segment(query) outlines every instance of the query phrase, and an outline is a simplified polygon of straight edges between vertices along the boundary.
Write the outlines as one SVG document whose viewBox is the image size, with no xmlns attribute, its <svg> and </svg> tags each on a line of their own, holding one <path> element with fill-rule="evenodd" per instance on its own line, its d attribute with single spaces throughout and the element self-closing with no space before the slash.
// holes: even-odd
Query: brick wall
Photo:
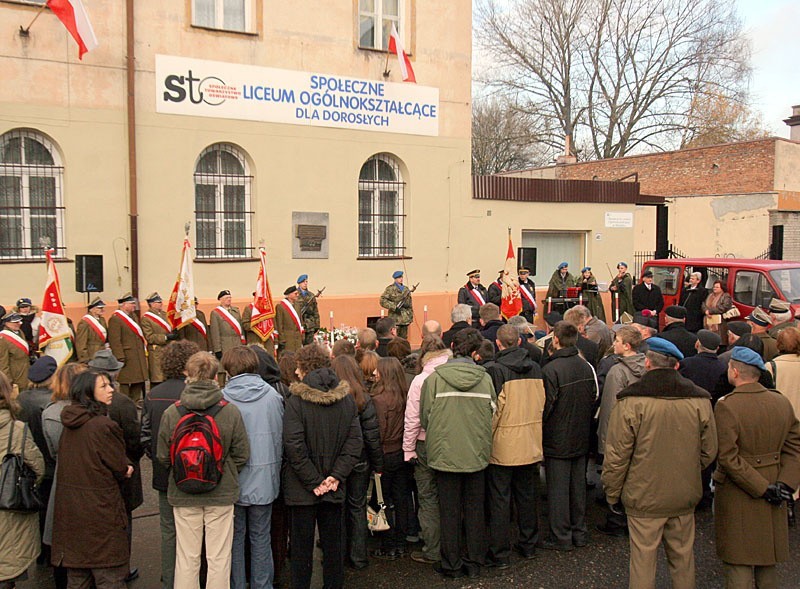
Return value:
<svg viewBox="0 0 800 589">
<path fill-rule="evenodd" d="M 773 226 L 780 225 L 784 225 L 783 256 L 783 260 L 800 260 L 800 212 L 794 211 L 769 211 L 769 217 L 770 235 Z"/>
<path fill-rule="evenodd" d="M 602 160 L 557 167 L 556 174 L 559 179 L 616 180 L 637 172 L 641 194 L 667 196 L 755 193 L 774 191 L 776 137 L 761 140 L 614 159 Z"/>
</svg>

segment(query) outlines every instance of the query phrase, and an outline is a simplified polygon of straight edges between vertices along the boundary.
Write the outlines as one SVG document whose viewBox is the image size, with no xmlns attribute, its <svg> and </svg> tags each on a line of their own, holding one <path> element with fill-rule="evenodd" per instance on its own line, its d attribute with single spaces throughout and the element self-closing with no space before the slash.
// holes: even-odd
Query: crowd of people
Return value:
<svg viewBox="0 0 800 589">
<path fill-rule="evenodd" d="M 129 358 L 102 344 L 86 360 L 60 366 L 47 355 L 27 367 L 19 396 L 12 393 L 15 374 L 0 370 L 0 446 L 23 456 L 39 478 L 42 507 L 39 512 L 0 511 L 0 589 L 13 588 L 36 558 L 51 564 L 56 587 L 120 588 L 139 574 L 131 560 L 132 513 L 143 501 L 140 459 L 152 459 L 152 487 L 159 496 L 162 588 L 228 588 L 310 587 L 317 530 L 325 587 L 343 587 L 345 565 L 360 571 L 372 561 L 405 559 L 430 566 L 444 578 L 477 577 L 483 568 L 510 568 L 513 554 L 528 560 L 541 550 L 578 551 L 591 541 L 586 518 L 588 470 L 600 467 L 607 519 L 595 531 L 630 539 L 630 587 L 654 587 L 658 545 L 664 544 L 674 588 L 695 587 L 694 511 L 713 506 L 717 549 L 729 587 L 777 587 L 776 564 L 788 558 L 788 530 L 800 477 L 800 332 L 786 302 L 775 300 L 741 320 L 723 316 L 733 306 L 720 283 L 707 293 L 693 274 L 680 305 L 667 306 L 648 275 L 635 287 L 620 263 L 613 325 L 592 302 L 545 314 L 546 330 L 536 329 L 524 314 L 503 318 L 499 305 L 482 296 L 479 271 L 470 272 L 464 300 L 452 309 L 448 330 L 433 320 L 423 323 L 421 347 L 414 350 L 391 315 L 328 348 L 313 341 L 273 349 L 238 336 L 217 351 L 186 337 L 166 337 L 157 345 L 157 366 L 148 358 L 149 390 L 141 397 L 122 377 Z M 394 312 L 411 309 L 411 292 L 398 272 L 383 297 Z M 368 515 L 383 511 L 389 526 L 369 543 Z M 556 270 L 552 281 L 560 293 L 570 278 L 566 265 Z M 224 290 L 218 327 L 226 326 Z M 302 336 L 303 313 L 291 320 Z M 580 273 L 591 292 L 591 268 Z"/>
</svg>

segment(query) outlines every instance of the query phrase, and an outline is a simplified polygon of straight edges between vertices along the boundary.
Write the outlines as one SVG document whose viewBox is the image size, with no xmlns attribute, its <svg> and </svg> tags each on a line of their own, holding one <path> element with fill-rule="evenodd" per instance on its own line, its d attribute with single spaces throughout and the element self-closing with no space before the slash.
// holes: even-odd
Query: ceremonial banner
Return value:
<svg viewBox="0 0 800 589">
<path fill-rule="evenodd" d="M 251 329 L 264 341 L 271 337 L 274 330 L 274 326 L 275 308 L 272 301 L 271 294 L 266 267 L 266 254 L 264 248 L 259 248 L 260 261 L 260 265 L 254 299 L 251 320 Z"/>
<path fill-rule="evenodd" d="M 508 247 L 502 280 L 502 293 L 501 312 L 504 318 L 509 318 L 520 314 L 522 310 L 522 302 L 519 290 L 519 285 L 516 260 L 512 243 L 510 231 L 509 230 Z"/>
<path fill-rule="evenodd" d="M 46 250 L 47 268 L 47 281 L 42 306 L 42 314 L 39 329 L 39 349 L 44 351 L 44 354 L 53 357 L 58 362 L 58 366 L 62 366 L 71 357 L 74 346 L 71 332 L 63 309 L 60 292 L 60 283 L 57 271 L 51 256 L 51 250 Z"/>
<path fill-rule="evenodd" d="M 167 318 L 175 331 L 193 322 L 196 318 L 195 295 L 193 280 L 191 246 L 189 240 L 185 238 L 183 244 L 183 248 L 179 273 L 172 291 L 167 308 Z"/>
</svg>

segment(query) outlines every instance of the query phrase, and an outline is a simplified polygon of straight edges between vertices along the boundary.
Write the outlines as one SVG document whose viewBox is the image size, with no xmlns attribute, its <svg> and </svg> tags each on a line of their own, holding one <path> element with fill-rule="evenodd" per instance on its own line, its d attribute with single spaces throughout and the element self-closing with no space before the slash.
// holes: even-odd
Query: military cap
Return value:
<svg viewBox="0 0 800 589">
<path fill-rule="evenodd" d="M 480 271 L 479 269 L 475 269 L 468 272 L 467 275 L 469 277 L 478 276 L 480 275 Z"/>
<path fill-rule="evenodd" d="M 285 295 L 289 295 L 297 291 L 298 290 L 296 286 L 292 285 L 285 290 L 283 294 Z"/>
<path fill-rule="evenodd" d="M 673 357 L 679 360 L 683 360 L 684 356 L 676 346 L 671 342 L 665 339 L 658 337 L 652 337 L 647 340 L 649 351 L 655 352 L 664 355 Z"/>
<path fill-rule="evenodd" d="M 88 363 L 88 367 L 109 372 L 115 372 L 121 369 L 124 365 L 124 363 L 119 361 L 113 354 L 111 350 L 107 348 L 104 348 L 96 351 L 93 357 Z"/>
<path fill-rule="evenodd" d="M 763 371 L 766 369 L 762 358 L 757 352 L 743 346 L 734 347 L 731 355 L 731 359 L 736 361 L 756 367 Z"/>
<path fill-rule="evenodd" d="M 24 297 L 21 298 L 16 301 L 16 305 L 19 309 L 19 307 L 28 306 L 32 306 L 32 302 L 30 298 Z"/>
<path fill-rule="evenodd" d="M 121 304 L 129 302 L 135 302 L 136 300 L 131 293 L 126 293 L 121 296 L 121 297 L 117 299 L 118 304 Z"/>
<path fill-rule="evenodd" d="M 687 316 L 687 311 L 685 307 L 677 305 L 671 305 L 665 308 L 665 312 L 666 316 L 674 319 L 685 320 Z"/>
<path fill-rule="evenodd" d="M 581 273 L 583 273 L 587 271 L 591 271 L 592 270 L 591 267 L 587 266 L 583 268 L 582 267 Z"/>
<path fill-rule="evenodd" d="M 392 279 L 396 279 L 400 278 L 404 276 L 404 272 L 400 270 L 396 270 L 392 275 Z"/>
<path fill-rule="evenodd" d="M 568 266 L 568 264 L 565 260 L 558 265 L 558 270 L 569 267 Z"/>
<path fill-rule="evenodd" d="M 230 296 L 231 294 L 230 290 L 223 290 L 221 291 L 220 291 L 217 298 L 218 300 L 224 297 L 225 296 Z"/>
<path fill-rule="evenodd" d="M 620 317 L 620 323 L 624 325 L 625 324 L 630 324 L 634 322 L 634 318 L 631 314 L 627 312 L 623 312 Z"/>
<path fill-rule="evenodd" d="M 301 274 L 297 279 L 297 284 L 299 284 L 308 280 L 308 275 L 306 274 Z"/>
<path fill-rule="evenodd" d="M 722 342 L 720 336 L 716 333 L 706 329 L 702 329 L 697 332 L 698 339 L 702 347 L 715 352 Z"/>
<path fill-rule="evenodd" d="M 766 312 L 759 306 L 756 306 L 753 310 L 746 318 L 747 320 L 760 326 L 765 327 L 773 324 L 772 320 Z"/>
<path fill-rule="evenodd" d="M 88 306 L 88 309 L 91 309 L 99 307 L 102 308 L 106 306 L 104 302 L 99 297 L 95 297 L 90 303 Z"/>
<path fill-rule="evenodd" d="M 3 317 L 3 322 L 5 323 L 16 322 L 20 322 L 22 321 L 22 317 L 23 316 L 18 313 L 14 312 L 10 312 Z"/>
<path fill-rule="evenodd" d="M 745 321 L 732 321 L 727 324 L 727 328 L 729 332 L 732 332 L 736 335 L 740 337 L 746 334 L 750 334 L 752 330 L 751 326 Z"/>
<path fill-rule="evenodd" d="M 45 355 L 40 357 L 32 364 L 28 370 L 28 379 L 34 383 L 42 383 L 52 376 L 55 372 L 58 366 L 57 361 L 53 357 Z"/>
<path fill-rule="evenodd" d="M 769 310 L 774 313 L 783 313 L 791 311 L 791 306 L 789 302 L 780 299 L 772 298 L 769 304 Z"/>
<path fill-rule="evenodd" d="M 521 267 L 518 269 L 518 273 L 530 273 L 530 269 L 526 267 Z"/>
<path fill-rule="evenodd" d="M 162 297 L 157 293 L 159 292 L 154 292 L 147 296 L 146 301 L 148 303 L 163 302 L 163 301 Z"/>
</svg>

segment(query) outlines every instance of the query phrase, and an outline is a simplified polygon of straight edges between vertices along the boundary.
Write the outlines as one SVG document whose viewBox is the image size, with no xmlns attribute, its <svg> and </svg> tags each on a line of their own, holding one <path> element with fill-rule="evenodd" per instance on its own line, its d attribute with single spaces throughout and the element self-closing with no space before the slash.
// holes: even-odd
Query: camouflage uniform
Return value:
<svg viewBox="0 0 800 589">
<path fill-rule="evenodd" d="M 395 283 L 390 284 L 392 285 L 387 286 L 380 298 L 380 305 L 384 308 L 388 310 L 388 316 L 394 319 L 397 325 L 397 333 L 399 337 L 407 338 L 408 326 L 414 319 L 412 296 L 408 287 L 404 286 L 401 288 Z"/>
<path fill-rule="evenodd" d="M 314 334 L 320 329 L 320 318 L 316 296 L 309 291 L 305 291 L 298 289 L 299 295 L 294 304 L 294 306 L 301 318 L 305 330 L 304 339 L 304 345 L 311 344 L 314 340 Z"/>
</svg>

